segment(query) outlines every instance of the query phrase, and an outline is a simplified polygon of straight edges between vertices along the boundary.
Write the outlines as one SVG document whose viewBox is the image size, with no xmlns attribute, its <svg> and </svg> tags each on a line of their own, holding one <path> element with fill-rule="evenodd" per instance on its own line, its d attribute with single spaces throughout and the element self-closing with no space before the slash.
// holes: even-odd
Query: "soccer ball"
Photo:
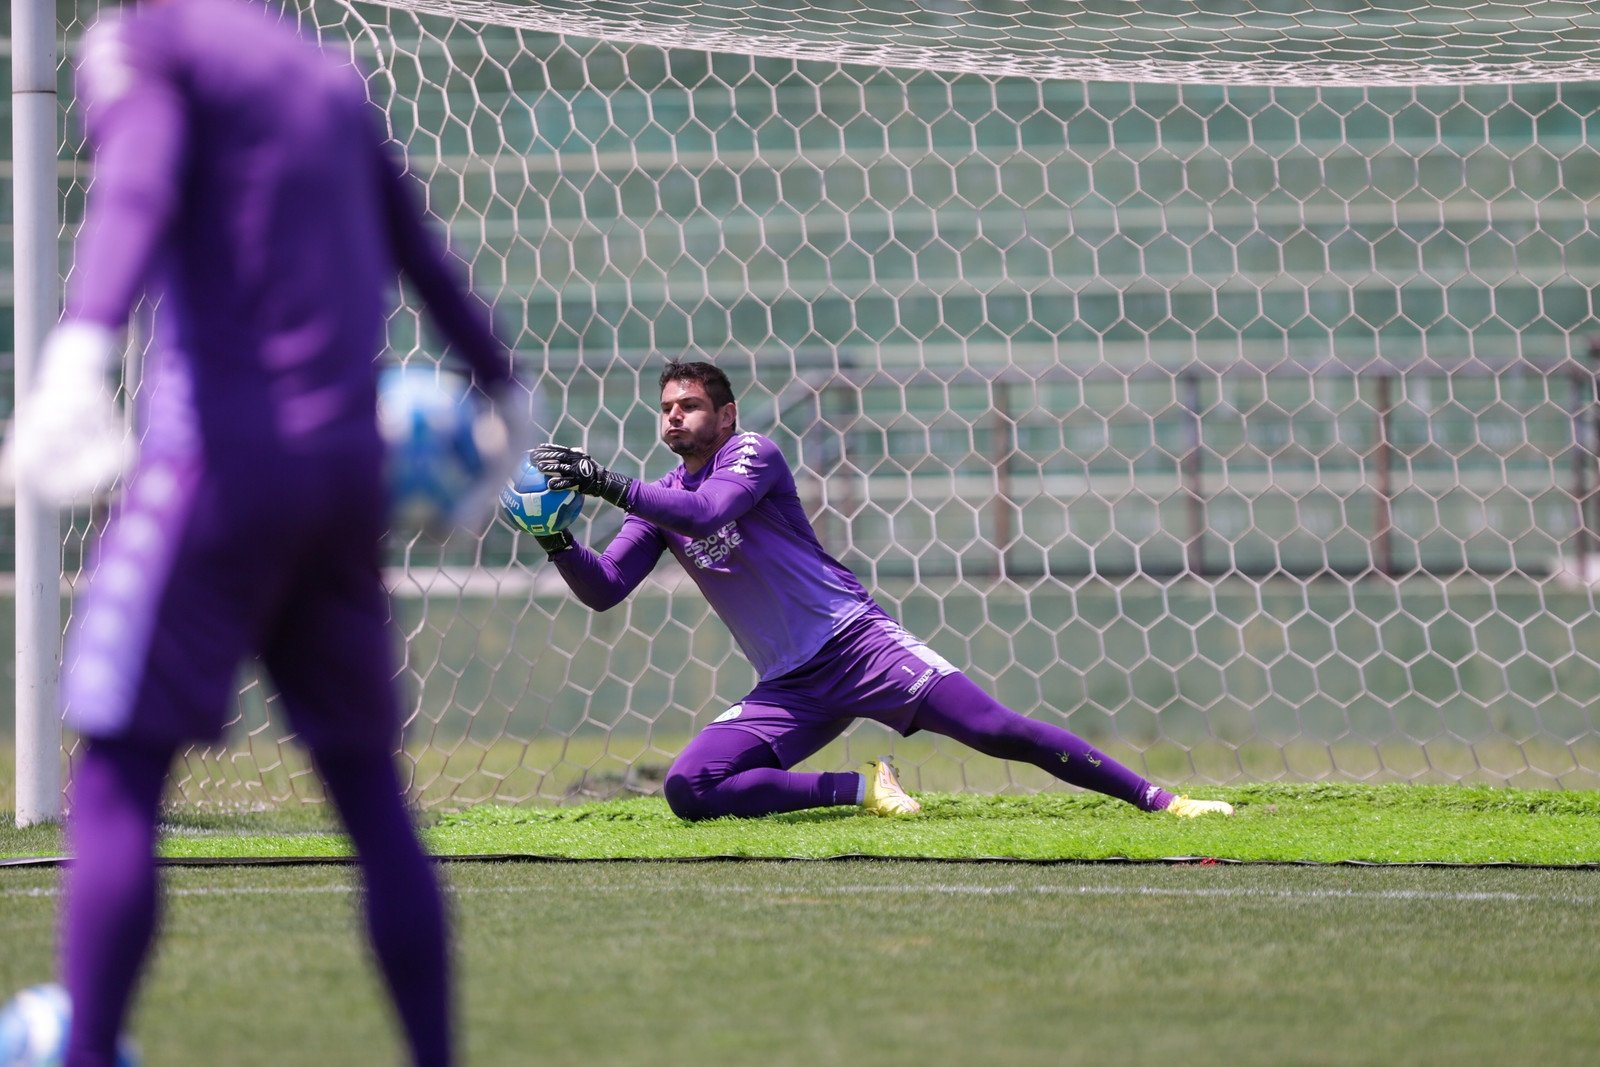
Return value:
<svg viewBox="0 0 1600 1067">
<path fill-rule="evenodd" d="M 0 1067 L 60 1067 L 65 1053 L 71 1014 L 70 998 L 64 988 L 54 983 L 27 988 L 16 995 L 0 1012 Z M 140 1060 L 136 1049 L 125 1039 L 118 1044 L 117 1067 L 138 1067 Z"/>
<path fill-rule="evenodd" d="M 380 372 L 378 387 L 378 415 L 380 430 L 387 445 L 386 474 L 392 528 L 401 534 L 422 533 L 445 535 L 470 506 L 472 493 L 489 465 L 478 438 L 478 430 L 486 415 L 486 408 L 462 376 L 430 367 L 387 367 Z"/>
<path fill-rule="evenodd" d="M 539 536 L 547 536 L 559 533 L 571 525 L 582 513 L 584 497 L 570 489 L 548 490 L 546 477 L 526 458 L 517 475 L 507 483 L 500 494 L 501 512 L 507 523 L 517 530 Z"/>
</svg>

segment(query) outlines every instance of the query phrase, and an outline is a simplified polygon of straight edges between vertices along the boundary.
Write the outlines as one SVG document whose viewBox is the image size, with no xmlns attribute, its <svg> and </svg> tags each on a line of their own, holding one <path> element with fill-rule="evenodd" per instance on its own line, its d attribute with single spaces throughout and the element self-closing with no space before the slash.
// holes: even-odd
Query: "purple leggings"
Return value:
<svg viewBox="0 0 1600 1067">
<path fill-rule="evenodd" d="M 63 977 L 74 1006 L 66 1067 L 110 1067 L 133 991 L 154 934 L 159 903 L 154 852 L 159 801 L 174 750 L 119 741 L 93 741 L 74 767 L 69 833 L 74 857 L 65 882 Z M 444 910 L 431 861 L 423 851 L 406 812 L 392 757 L 375 753 L 318 755 L 317 765 L 359 855 L 369 935 L 417 1066 L 443 1067 L 451 1062 L 448 958 Z"/>
<path fill-rule="evenodd" d="M 1166 807 L 1172 796 L 1062 727 L 1024 716 L 1004 706 L 961 673 L 953 673 L 931 686 L 912 721 L 912 730 L 929 730 L 996 758 L 1029 763 L 1070 784 L 1110 795 L 1150 812 Z M 683 819 L 696 820 L 724 816 L 754 817 L 817 807 L 856 803 L 861 781 L 858 773 L 809 773 L 788 771 L 770 745 L 759 737 L 733 726 L 712 726 L 698 735 L 675 761 L 663 786 L 670 808 Z M 820 731 L 813 753 L 839 732 Z"/>
</svg>

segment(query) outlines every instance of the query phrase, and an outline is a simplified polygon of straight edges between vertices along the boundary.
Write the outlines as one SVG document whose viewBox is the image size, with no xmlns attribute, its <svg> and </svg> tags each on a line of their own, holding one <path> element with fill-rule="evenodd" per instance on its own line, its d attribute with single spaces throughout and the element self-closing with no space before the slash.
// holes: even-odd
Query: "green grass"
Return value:
<svg viewBox="0 0 1600 1067">
<path fill-rule="evenodd" d="M 457 938 L 463 1042 L 469 1065 L 816 1065 L 863 1057 L 882 1067 L 999 1064 L 1025 1066 L 1101 1062 L 1212 1064 L 1581 1064 L 1591 1062 L 1600 1027 L 1590 999 L 1600 983 L 1600 876 L 1586 871 L 1467 869 L 964 864 L 844 861 L 839 863 L 455 864 L 447 867 Z M 249 1067 L 400 1062 L 386 1007 L 357 936 L 351 870 L 317 866 L 168 870 L 164 933 L 132 1026 L 150 1064 Z M 0 869 L 0 988 L 15 988 L 51 973 L 57 901 L 54 871 Z"/>
<path fill-rule="evenodd" d="M 872 1051 L 876 1067 L 1117 1062 L 1204 1064 L 1586 1064 L 1600 1036 L 1590 997 L 1600 983 L 1600 870 L 1600 819 L 1600 794 L 1455 786 L 1260 786 L 1222 791 L 1239 806 L 1235 818 L 1181 822 L 1096 796 L 1061 792 L 1021 796 L 929 794 L 924 817 L 886 822 L 840 808 L 765 819 L 682 823 L 654 796 L 562 807 L 480 807 L 428 818 L 424 833 L 435 854 L 568 857 L 544 862 L 446 863 L 455 922 L 463 1044 L 468 1064 L 815 1067 Z M 400 1062 L 391 1019 L 360 939 L 353 868 L 316 862 L 286 866 L 168 866 L 163 932 L 132 1027 L 151 1064 L 212 1065 L 221 1046 L 231 1067 Z M 340 857 L 348 851 L 323 805 L 236 815 L 170 810 L 162 849 L 169 858 Z M 0 991 L 40 981 L 53 973 L 59 872 L 22 865 L 0 870 Z M 0 856 L 60 855 L 60 830 L 0 822 Z M 1464 867 L 1233 865 L 1207 859 L 1469 864 Z M 937 862 L 1002 857 L 1079 863 Z M 771 862 L 775 857 L 870 857 L 827 862 Z M 694 862 L 570 862 L 588 858 L 698 860 Z M 1188 858 L 1131 865 L 1092 860 Z"/>
<path fill-rule="evenodd" d="M 1129 805 L 1093 794 L 1057 792 L 1021 796 L 925 795 L 926 812 L 916 819 L 888 821 L 871 818 L 846 807 L 761 819 L 725 819 L 690 825 L 674 817 L 658 797 L 642 797 L 565 807 L 482 806 L 431 818 L 425 832 L 429 847 L 440 856 L 510 855 L 584 859 L 820 858 L 852 855 L 962 860 L 1002 858 L 1042 861 L 1200 857 L 1246 861 L 1569 865 L 1600 864 L 1600 793 L 1520 790 L 1462 786 L 1259 785 L 1206 793 L 1230 797 L 1239 811 L 1233 819 L 1182 820 L 1140 813 Z M 298 807 L 242 816 L 170 811 L 162 852 L 172 858 L 333 857 L 349 852 L 325 807 Z M 50 856 L 64 849 L 58 829 L 0 823 L 0 857 Z"/>
</svg>

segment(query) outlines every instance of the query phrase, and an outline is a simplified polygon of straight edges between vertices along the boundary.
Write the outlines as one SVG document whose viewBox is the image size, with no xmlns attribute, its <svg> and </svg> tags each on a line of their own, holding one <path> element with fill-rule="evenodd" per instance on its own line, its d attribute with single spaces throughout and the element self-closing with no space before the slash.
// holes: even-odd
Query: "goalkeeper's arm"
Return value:
<svg viewBox="0 0 1600 1067">
<path fill-rule="evenodd" d="M 142 71 L 136 78 L 123 73 L 122 79 L 79 77 L 80 101 L 87 111 L 86 133 L 95 164 L 95 182 L 88 199 L 62 323 L 51 332 L 37 358 L 28 394 L 19 400 L 14 431 L 7 441 L 0 471 L 54 504 L 82 503 L 110 489 L 132 462 L 136 451 L 116 401 L 114 381 L 122 348 L 118 336 L 179 206 L 183 165 L 191 136 L 182 97 L 166 79 Z M 109 21 L 90 33 L 106 39 L 118 31 Z M 102 55 L 127 54 L 101 48 Z"/>
<path fill-rule="evenodd" d="M 375 139 L 376 166 L 381 183 L 381 203 L 391 245 L 400 269 L 416 289 L 429 313 L 433 325 L 448 342 L 453 353 L 469 367 L 474 383 L 492 398 L 510 393 L 514 374 L 509 348 L 497 336 L 490 307 L 468 288 L 465 265 L 426 218 L 417 187 L 380 137 Z"/>
<path fill-rule="evenodd" d="M 563 534 L 566 544 L 549 556 L 578 600 L 595 611 L 605 611 L 625 600 L 653 569 L 667 547 L 658 530 L 647 522 L 629 518 L 601 555 L 573 542 L 569 535 Z M 540 544 L 555 538 L 540 538 Z"/>
<path fill-rule="evenodd" d="M 573 489 L 588 496 L 597 496 L 649 522 L 689 537 L 703 537 L 738 519 L 755 505 L 759 496 L 747 480 L 711 476 L 695 491 L 648 485 L 600 466 L 593 458 L 580 450 L 550 443 L 535 448 L 531 454 L 535 464 L 548 478 L 551 489 Z M 566 545 L 544 545 L 553 556 Z"/>
</svg>

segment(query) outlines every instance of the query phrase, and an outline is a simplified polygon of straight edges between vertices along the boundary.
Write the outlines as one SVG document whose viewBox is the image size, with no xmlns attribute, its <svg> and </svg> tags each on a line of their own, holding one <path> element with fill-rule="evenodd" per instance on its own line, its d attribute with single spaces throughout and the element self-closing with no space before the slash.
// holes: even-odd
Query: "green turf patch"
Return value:
<svg viewBox="0 0 1600 1067">
<path fill-rule="evenodd" d="M 445 867 L 455 933 L 462 1060 L 473 1065 L 812 1067 L 870 1057 L 873 1067 L 942 1067 L 953 1064 L 1053 1067 L 1104 1061 L 1178 1067 L 1365 1065 L 1586 1067 L 1600 1039 L 1592 992 L 1600 986 L 1600 876 L 1593 871 L 1468 868 L 1145 865 L 936 864 L 892 861 L 826 863 L 470 863 Z M 149 1064 L 165 1067 L 402 1063 L 392 1012 L 362 942 L 355 872 L 320 866 L 168 869 L 161 938 L 136 1001 L 133 1031 Z M 48 978 L 58 957 L 59 871 L 0 870 L 0 991 Z"/>
<path fill-rule="evenodd" d="M 1226 791 L 1238 809 L 1234 818 L 1187 820 L 1141 813 L 1128 805 L 1096 795 L 1051 793 L 1023 796 L 924 795 L 924 815 L 909 820 L 878 820 L 841 808 L 754 820 L 727 819 L 689 825 L 676 819 L 653 797 L 571 808 L 478 807 L 443 817 L 429 836 L 434 849 L 447 854 L 470 842 L 475 850 L 582 858 L 815 857 L 850 855 L 952 859 L 1094 860 L 1202 857 L 1247 861 L 1312 862 L 1582 864 L 1600 862 L 1600 794 L 1540 792 L 1448 786 L 1263 785 Z"/>
<path fill-rule="evenodd" d="M 691 824 L 674 817 L 660 798 L 643 797 L 574 806 L 544 807 L 481 806 L 440 816 L 423 830 L 430 849 L 442 856 L 508 855 L 578 859 L 820 858 L 844 856 L 970 860 L 1001 858 L 1035 861 L 1149 860 L 1190 857 L 1245 861 L 1581 865 L 1600 862 L 1600 792 L 1517 791 L 1483 786 L 1258 785 L 1213 792 L 1236 803 L 1235 817 L 1186 820 L 1144 813 L 1100 795 L 1058 792 L 1019 796 L 926 794 L 924 814 L 906 820 L 879 820 L 845 807 L 757 819 L 723 819 Z M 347 856 L 349 844 L 331 823 L 325 807 L 232 815 L 171 812 L 165 827 L 162 850 L 169 858 L 273 859 Z M 59 831 L 50 827 L 24 829 L 0 824 L 0 857 L 59 855 L 63 848 Z"/>
</svg>

